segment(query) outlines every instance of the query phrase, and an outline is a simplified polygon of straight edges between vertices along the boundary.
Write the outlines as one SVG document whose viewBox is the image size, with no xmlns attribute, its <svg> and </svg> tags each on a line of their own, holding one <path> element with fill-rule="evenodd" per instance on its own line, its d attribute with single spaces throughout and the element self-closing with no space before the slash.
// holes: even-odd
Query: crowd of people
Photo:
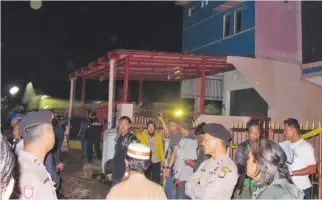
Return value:
<svg viewBox="0 0 322 200">
<path fill-rule="evenodd" d="M 61 148 L 64 138 L 65 126 L 62 117 L 51 111 L 31 111 L 24 115 L 16 113 L 11 113 L 11 137 L 6 137 L 1 134 L 1 159 L 0 163 L 1 181 L 1 189 L 2 199 L 25 199 L 43 198 L 56 199 L 59 192 L 61 181 L 61 177 L 60 172 L 63 171 L 65 166 L 62 159 Z"/>
<path fill-rule="evenodd" d="M 230 199 L 247 198 L 244 193 L 248 193 L 248 198 L 257 199 L 311 199 L 312 193 L 312 186 L 309 176 L 316 172 L 316 161 L 312 145 L 300 136 L 300 126 L 297 120 L 291 118 L 284 121 L 284 128 L 285 142 L 279 143 L 265 138 L 259 121 L 255 120 L 249 121 L 246 128 L 247 140 L 238 145 L 233 160 L 229 155 L 231 139 L 231 134 L 223 125 L 215 123 L 202 124 L 192 129 L 192 122 L 188 120 L 179 121 L 171 120 L 166 123 L 160 114 L 158 118 L 166 134 L 158 134 L 155 122 L 151 121 L 147 123 L 147 130 L 134 133 L 131 129 L 131 119 L 125 116 L 120 118 L 119 125 L 119 133 L 116 139 L 114 159 L 107 162 L 112 166 L 108 173 L 113 186 L 106 199 L 121 199 L 125 198 L 152 199 Z M 136 151 L 130 148 L 132 144 L 136 144 Z M 245 183 L 248 183 L 248 188 L 244 188 Z"/>
<path fill-rule="evenodd" d="M 142 199 L 233 199 L 244 198 L 243 193 L 247 189 L 251 199 L 310 199 L 312 195 L 312 186 L 309 176 L 316 172 L 316 161 L 313 148 L 310 143 L 302 139 L 300 133 L 300 126 L 296 119 L 291 118 L 284 121 L 284 128 L 285 142 L 279 143 L 266 139 L 262 133 L 260 122 L 256 120 L 249 121 L 247 125 L 247 140 L 238 145 L 233 159 L 230 156 L 231 133 L 221 124 L 213 123 L 203 123 L 194 128 L 192 120 L 186 119 L 181 121 L 171 120 L 166 122 L 161 113 L 157 117 L 164 129 L 164 134 L 158 133 L 155 121 L 148 121 L 146 130 L 134 132 L 131 128 L 132 122 L 129 117 L 123 116 L 119 119 L 118 133 L 115 139 L 115 154 L 113 158 L 105 163 L 106 176 L 113 186 L 105 199 L 127 199 L 131 198 Z M 5 200 L 10 198 L 25 199 L 57 199 L 56 193 L 59 187 L 60 180 L 55 176 L 65 168 L 62 162 L 60 149 L 62 142 L 64 127 L 60 122 L 61 118 L 50 111 L 34 111 L 22 116 L 13 113 L 11 122 L 14 139 L 11 146 L 4 137 L 0 136 L 0 147 L 1 197 Z M 93 163 L 93 145 L 98 159 L 102 157 L 99 143 L 103 124 L 97 120 L 95 113 L 91 113 L 89 119 L 83 122 L 78 134 L 82 144 L 82 157 L 87 159 L 89 163 Z M 249 183 L 248 187 L 244 189 L 245 182 Z"/>
</svg>

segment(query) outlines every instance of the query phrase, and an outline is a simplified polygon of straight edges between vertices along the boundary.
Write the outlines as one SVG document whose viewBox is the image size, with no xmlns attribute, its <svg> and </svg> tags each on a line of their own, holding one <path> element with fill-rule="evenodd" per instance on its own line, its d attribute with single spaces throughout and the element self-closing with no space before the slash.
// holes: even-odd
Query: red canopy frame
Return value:
<svg viewBox="0 0 322 200">
<path fill-rule="evenodd" d="M 71 74 L 72 77 L 81 77 L 85 79 L 106 79 L 109 75 L 109 60 L 114 59 L 116 60 L 116 80 L 140 80 L 163 81 L 180 81 L 188 79 L 200 78 L 202 75 L 203 66 L 205 69 L 206 76 L 229 70 L 234 69 L 233 65 L 226 62 L 226 56 L 207 56 L 190 54 L 161 52 L 136 51 L 122 50 L 117 50 L 109 53 L 107 58 L 103 57 L 94 62 L 89 63 L 87 67 L 84 67 L 74 73 Z"/>
<path fill-rule="evenodd" d="M 141 100 L 142 88 L 142 81 L 146 80 L 151 81 L 180 81 L 189 79 L 200 78 L 200 114 L 203 114 L 204 108 L 205 84 L 205 77 L 211 75 L 227 71 L 233 70 L 234 66 L 227 62 L 226 56 L 210 56 L 178 53 L 143 51 L 127 50 L 116 50 L 112 52 L 109 52 L 107 56 L 99 58 L 97 61 L 89 63 L 87 67 L 82 67 L 80 70 L 70 74 L 71 81 L 82 77 L 82 92 L 81 101 L 84 102 L 85 98 L 85 81 L 88 79 L 99 79 L 97 80 L 110 79 L 110 88 L 109 101 L 114 99 L 112 89 L 114 92 L 114 80 L 124 80 L 123 102 L 127 102 L 128 98 L 128 82 L 131 80 L 139 80 L 139 104 Z"/>
</svg>

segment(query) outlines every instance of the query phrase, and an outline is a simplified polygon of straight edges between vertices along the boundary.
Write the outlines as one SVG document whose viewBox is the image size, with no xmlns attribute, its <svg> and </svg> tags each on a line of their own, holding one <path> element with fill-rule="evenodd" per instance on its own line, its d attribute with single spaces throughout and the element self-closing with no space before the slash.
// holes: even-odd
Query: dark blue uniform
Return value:
<svg viewBox="0 0 322 200">
<path fill-rule="evenodd" d="M 86 130 L 85 136 L 87 140 L 87 156 L 88 162 L 92 163 L 93 161 L 92 156 L 93 158 L 93 145 L 95 146 L 95 150 L 97 155 L 100 160 L 102 156 L 102 155 L 100 147 L 100 138 L 102 131 L 103 133 L 103 128 L 102 124 L 99 120 L 95 119 L 91 120 L 90 120 Z"/>
</svg>

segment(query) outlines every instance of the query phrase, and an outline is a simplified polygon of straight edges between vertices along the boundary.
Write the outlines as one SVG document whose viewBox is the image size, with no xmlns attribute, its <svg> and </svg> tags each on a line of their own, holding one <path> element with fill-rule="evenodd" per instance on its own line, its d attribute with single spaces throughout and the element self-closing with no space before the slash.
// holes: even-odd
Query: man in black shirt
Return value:
<svg viewBox="0 0 322 200">
<path fill-rule="evenodd" d="M 235 156 L 234 160 L 237 166 L 238 170 L 239 177 L 234 190 L 234 198 L 239 198 L 241 195 L 243 191 L 244 181 L 247 176 L 246 175 L 246 167 L 249 153 L 251 149 L 252 144 L 262 138 L 263 136 L 261 133 L 261 126 L 259 121 L 257 120 L 250 120 L 247 124 L 247 129 L 246 127 L 247 135 L 247 140 L 239 144 L 236 150 Z M 251 184 L 249 184 L 249 191 L 251 197 L 252 191 Z"/>
<path fill-rule="evenodd" d="M 113 158 L 114 166 L 113 164 L 112 177 L 112 184 L 115 185 L 121 182 L 124 175 L 126 166 L 125 163 L 126 154 L 128 149 L 129 144 L 134 143 L 139 143 L 139 142 L 135 135 L 130 132 L 131 124 L 131 120 L 130 118 L 126 116 L 122 116 L 119 120 L 119 133 L 117 137 L 116 136 L 115 153 Z"/>
<path fill-rule="evenodd" d="M 96 118 L 96 114 L 95 113 L 91 113 L 89 117 L 89 123 L 86 130 L 85 136 L 87 140 L 87 158 L 89 163 L 93 163 L 93 144 L 95 147 L 95 149 L 98 159 L 102 159 L 102 155 L 100 147 L 100 139 L 103 128 L 102 123 Z"/>
</svg>

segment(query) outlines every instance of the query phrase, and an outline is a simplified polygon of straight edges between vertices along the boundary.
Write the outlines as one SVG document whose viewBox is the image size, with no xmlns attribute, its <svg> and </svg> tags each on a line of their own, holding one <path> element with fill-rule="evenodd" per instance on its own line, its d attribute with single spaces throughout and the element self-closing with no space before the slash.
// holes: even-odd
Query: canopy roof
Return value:
<svg viewBox="0 0 322 200">
<path fill-rule="evenodd" d="M 233 65 L 226 62 L 226 56 L 209 56 L 189 54 L 180 53 L 158 52 L 145 51 L 123 50 L 117 50 L 108 53 L 107 57 L 103 57 L 94 62 L 89 63 L 87 67 L 83 67 L 79 70 L 69 75 L 72 77 L 81 77 L 85 79 L 109 79 L 109 60 L 116 59 L 116 80 L 122 80 L 127 77 L 129 80 L 142 80 L 165 81 L 181 81 L 187 79 L 198 78 L 202 76 L 202 67 L 204 64 L 206 76 L 234 69 Z"/>
</svg>

